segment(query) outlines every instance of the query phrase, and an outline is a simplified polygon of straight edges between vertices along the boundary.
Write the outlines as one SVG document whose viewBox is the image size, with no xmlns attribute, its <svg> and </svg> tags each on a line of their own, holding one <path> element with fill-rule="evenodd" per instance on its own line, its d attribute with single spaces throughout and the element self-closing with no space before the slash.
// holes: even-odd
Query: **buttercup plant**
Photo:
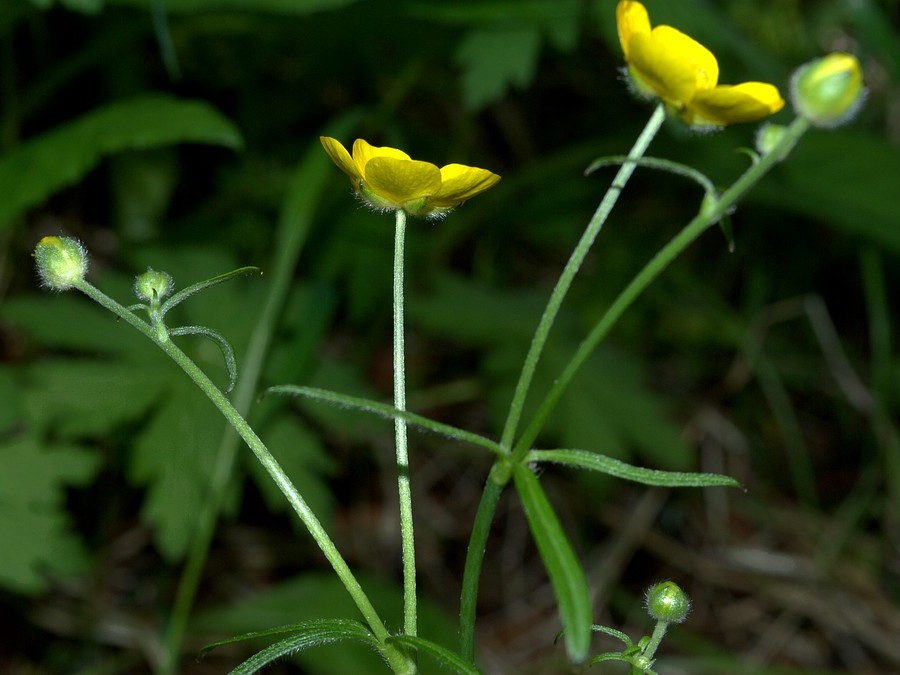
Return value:
<svg viewBox="0 0 900 675">
<path fill-rule="evenodd" d="M 404 239 L 408 216 L 439 218 L 499 183 L 501 177 L 486 169 L 451 163 L 443 167 L 412 159 L 406 152 L 356 139 L 349 153 L 339 140 L 326 135 L 319 139 L 327 155 L 349 178 L 355 194 L 375 211 L 394 213 L 395 233 L 393 268 L 393 405 L 290 383 L 270 388 L 267 393 L 293 395 L 394 419 L 403 565 L 404 594 L 402 631 L 391 633 L 327 532 L 259 437 L 220 388 L 171 340 L 191 333 L 212 339 L 223 350 L 233 386 L 237 371 L 231 347 L 223 336 L 203 326 L 169 327 L 166 312 L 195 293 L 255 270 L 247 267 L 193 285 L 175 293 L 170 275 L 151 269 L 138 277 L 133 288 L 140 302 L 126 308 L 85 281 L 87 254 L 81 244 L 70 238 L 44 237 L 34 251 L 42 283 L 54 290 L 79 289 L 145 335 L 177 363 L 227 419 L 268 472 L 323 553 L 354 602 L 362 618 L 313 620 L 217 642 L 206 649 L 247 638 L 279 635 L 283 638 L 241 664 L 233 673 L 250 673 L 285 655 L 320 644 L 351 641 L 370 645 L 394 673 L 417 673 L 419 656 L 429 655 L 451 673 L 477 674 L 475 640 L 476 608 L 482 563 L 498 499 L 508 485 L 513 485 L 556 595 L 567 655 L 573 664 L 618 660 L 629 663 L 633 673 L 653 673 L 658 648 L 669 626 L 685 620 L 691 603 L 676 582 L 664 581 L 647 592 L 647 610 L 657 623 L 653 633 L 635 643 L 616 629 L 593 625 L 590 594 L 584 572 L 534 468 L 550 462 L 649 485 L 675 487 L 738 486 L 733 478 L 712 474 L 662 471 L 630 465 L 592 450 L 534 446 L 567 385 L 628 308 L 687 246 L 731 211 L 739 201 L 777 162 L 782 161 L 812 124 L 826 126 L 855 112 L 864 91 L 857 61 L 849 55 L 832 55 L 795 75 L 793 96 L 798 115 L 788 126 L 770 126 L 756 138 L 758 151 L 748 169 L 725 190 L 715 190 L 713 181 L 689 167 L 644 155 L 668 113 L 689 125 L 705 127 L 760 120 L 780 110 L 785 103 L 775 85 L 753 82 L 730 86 L 719 85 L 717 60 L 705 47 L 670 26 L 651 27 L 646 9 L 638 2 L 623 0 L 615 9 L 621 44 L 635 90 L 659 100 L 646 125 L 627 156 L 599 158 L 586 171 L 614 163 L 620 167 L 553 288 L 522 367 L 499 441 L 406 411 L 404 332 Z M 566 294 L 623 188 L 637 166 L 663 170 L 698 181 L 706 193 L 696 216 L 664 246 L 620 293 L 590 330 L 528 419 L 522 419 L 535 371 Z M 494 457 L 470 534 L 460 599 L 459 644 L 455 652 L 418 636 L 415 543 L 407 428 L 410 424 L 486 450 Z M 601 632 L 624 641 L 625 650 L 589 656 L 592 633 Z"/>
</svg>

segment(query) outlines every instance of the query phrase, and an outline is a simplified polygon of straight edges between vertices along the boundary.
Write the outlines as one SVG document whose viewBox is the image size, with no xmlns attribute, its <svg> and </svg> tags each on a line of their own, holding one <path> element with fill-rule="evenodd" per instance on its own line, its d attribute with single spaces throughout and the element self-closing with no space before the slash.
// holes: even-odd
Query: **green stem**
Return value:
<svg viewBox="0 0 900 675">
<path fill-rule="evenodd" d="M 278 319 L 291 286 L 294 269 L 312 222 L 315 209 L 328 173 L 317 142 L 296 171 L 279 220 L 272 274 L 266 301 L 255 325 L 242 360 L 241 376 L 231 397 L 235 410 L 246 418 L 255 399 L 258 385 Z M 218 519 L 223 507 L 240 447 L 241 438 L 226 426 L 210 471 L 206 495 L 197 520 L 164 637 L 164 659 L 156 670 L 157 675 L 172 675 L 176 672 L 180 650 Z M 349 126 L 349 120 L 344 119 L 338 125 Z"/>
<path fill-rule="evenodd" d="M 636 166 L 634 162 L 624 162 L 618 171 L 561 274 L 537 327 L 518 381 L 502 435 L 501 446 L 508 452 L 512 445 L 534 373 L 553 324 L 568 290 L 590 249 Z M 460 605 L 460 649 L 463 657 L 474 663 L 474 646 L 475 614 L 482 564 L 491 525 L 499 498 L 511 475 L 510 465 L 498 458 L 494 464 L 479 505 L 468 546 L 463 578 Z M 665 118 L 665 107 L 659 104 L 627 156 L 628 160 L 641 159 Z"/>
<path fill-rule="evenodd" d="M 645 647 L 641 654 L 649 660 L 652 660 L 666 633 L 670 622 L 662 621 L 658 621 L 651 636 L 650 640 Z"/>
<path fill-rule="evenodd" d="M 495 511 L 505 483 L 499 483 L 494 479 L 500 465 L 495 464 L 485 486 L 474 521 L 465 563 L 460 602 L 460 655 L 470 663 L 474 663 L 474 638 L 477 598 L 482 565 L 490 529 Z"/>
<path fill-rule="evenodd" d="M 404 634 L 411 636 L 417 636 L 416 567 L 407 437 L 407 422 L 397 417 L 395 421 L 395 435 L 402 546 L 404 601 Z M 401 411 L 406 411 L 404 327 L 404 248 L 406 221 L 406 212 L 397 208 L 396 213 L 395 245 L 393 267 L 393 360 L 394 382 L 394 407 Z"/>
<path fill-rule="evenodd" d="M 685 248 L 707 229 L 721 219 L 747 191 L 775 165 L 785 150 L 790 148 L 809 129 L 809 123 L 799 116 L 789 127 L 779 143 L 773 150 L 757 161 L 730 187 L 713 203 L 705 203 L 700 212 L 691 222 L 657 253 L 619 295 L 582 343 L 541 403 L 530 423 L 517 442 L 513 451 L 513 463 L 521 461 L 542 429 L 547 419 L 574 376 L 615 324 L 624 312 Z"/>
<path fill-rule="evenodd" d="M 167 337 L 161 339 L 153 328 L 126 308 L 107 296 L 84 280 L 74 286 L 134 327 L 160 347 L 192 380 L 219 410 L 257 457 L 298 515 L 342 582 L 375 636 L 382 644 L 383 653 L 396 673 L 414 672 L 405 655 L 395 648 L 383 643 L 390 636 L 378 614 L 350 569 L 315 515 L 272 455 L 243 417 L 239 414 L 232 404 L 199 367 Z"/>
<path fill-rule="evenodd" d="M 570 286 L 597 236 L 617 201 L 620 194 L 636 167 L 636 163 L 626 161 L 620 167 L 611 185 L 591 219 L 565 267 L 553 291 L 536 330 L 516 387 L 501 439 L 501 445 L 508 449 L 512 446 L 533 376 L 550 331 Z M 661 103 L 655 110 L 627 156 L 629 160 L 641 158 L 666 117 L 664 107 Z"/>
</svg>

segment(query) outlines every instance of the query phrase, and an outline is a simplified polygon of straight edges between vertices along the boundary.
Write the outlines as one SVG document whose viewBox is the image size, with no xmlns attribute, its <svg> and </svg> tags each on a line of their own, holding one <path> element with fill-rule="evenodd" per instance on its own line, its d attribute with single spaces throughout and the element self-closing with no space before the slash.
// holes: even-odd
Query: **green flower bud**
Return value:
<svg viewBox="0 0 900 675">
<path fill-rule="evenodd" d="M 143 301 L 148 302 L 157 302 L 167 296 L 172 292 L 174 285 L 171 275 L 163 271 L 157 271 L 148 267 L 148 271 L 136 277 L 134 284 L 134 292 L 137 297 Z"/>
<path fill-rule="evenodd" d="M 797 112 L 814 126 L 828 128 L 838 126 L 847 122 L 855 116 L 865 100 L 866 90 L 863 84 L 860 64 L 855 56 L 844 53 L 833 53 L 800 67 L 793 76 L 791 89 L 794 106 Z"/>
<path fill-rule="evenodd" d="M 84 279 L 88 268 L 88 258 L 86 250 L 78 240 L 70 237 L 46 236 L 39 241 L 35 248 L 34 255 L 38 274 L 41 280 L 42 285 L 53 290 L 62 291 L 71 288 L 78 282 Z"/>
<path fill-rule="evenodd" d="M 768 123 L 761 126 L 757 132 L 755 139 L 756 150 L 764 156 L 772 152 L 782 140 L 787 132 L 787 127 L 777 124 Z M 778 161 L 783 161 L 796 145 L 796 139 L 781 151 Z"/>
<path fill-rule="evenodd" d="M 691 605 L 689 597 L 678 585 L 671 581 L 666 581 L 657 584 L 648 590 L 646 598 L 647 611 L 655 620 L 670 623 L 680 623 L 685 620 L 690 610 Z"/>
</svg>

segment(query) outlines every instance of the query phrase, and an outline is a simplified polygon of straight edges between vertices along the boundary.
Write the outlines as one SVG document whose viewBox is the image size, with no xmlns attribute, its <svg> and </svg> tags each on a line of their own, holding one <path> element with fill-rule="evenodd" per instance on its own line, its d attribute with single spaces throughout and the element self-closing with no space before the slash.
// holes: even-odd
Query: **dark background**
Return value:
<svg viewBox="0 0 900 675">
<path fill-rule="evenodd" d="M 611 0 L 166 0 L 3 0 L 0 13 L 0 606 L 2 673 L 152 673 L 199 512 L 210 489 L 224 497 L 224 509 L 209 550 L 178 673 L 224 673 L 249 654 L 249 647 L 227 647 L 197 662 L 195 655 L 210 640 L 323 615 L 355 616 L 310 538 L 296 523 L 245 448 L 226 484 L 208 485 L 225 426 L 212 408 L 149 343 L 77 294 L 48 294 L 38 289 L 30 255 L 35 243 L 48 233 L 77 236 L 91 253 L 90 281 L 126 305 L 132 277 L 149 266 L 171 272 L 180 288 L 240 265 L 259 265 L 265 275 L 240 279 L 191 299 L 170 316 L 174 324 L 208 325 L 233 341 L 240 362 L 270 285 L 272 266 L 297 203 L 312 203 L 310 228 L 257 390 L 276 383 L 312 384 L 390 400 L 390 272 L 393 222 L 362 208 L 317 144 L 320 133 L 402 148 L 418 159 L 479 165 L 504 176 L 500 184 L 441 221 L 410 221 L 407 260 L 409 409 L 497 438 L 529 339 L 549 292 L 613 174 L 608 168 L 585 179 L 583 169 L 598 156 L 625 153 L 652 111 L 626 91 Z M 677 580 L 694 598 L 693 615 L 665 640 L 656 669 L 663 673 L 900 673 L 900 563 L 897 321 L 900 237 L 900 4 L 895 0 L 685 0 L 648 2 L 652 22 L 675 25 L 716 52 L 724 84 L 758 79 L 786 87 L 795 67 L 832 50 L 857 53 L 870 91 L 865 108 L 845 129 L 810 131 L 790 158 L 761 182 L 731 217 L 735 250 L 716 228 L 703 235 L 638 301 L 572 385 L 538 445 L 590 449 L 647 467 L 730 473 L 748 488 L 665 491 L 549 468 L 540 475 L 595 589 L 595 620 L 639 637 L 653 628 L 641 605 L 643 589 L 661 578 Z M 252 406 L 251 420 L 318 512 L 381 609 L 399 606 L 399 543 L 389 421 L 297 401 L 267 399 Z M 639 168 L 576 280 L 536 377 L 532 406 L 619 290 L 697 211 L 702 192 L 679 176 Z M 502 499 L 485 560 L 478 626 L 479 664 L 490 673 L 568 673 L 554 638 L 559 627 L 553 597 L 514 493 Z M 413 432 L 411 450 L 424 637 L 452 645 L 465 546 L 490 459 L 487 452 Z M 724 188 L 746 168 L 754 124 L 698 135 L 672 120 L 661 129 L 648 154 L 695 166 Z M 348 673 L 378 667 L 360 651 L 329 646 L 272 667 L 269 672 Z M 227 376 L 214 344 L 187 337 L 178 342 L 221 384 Z M 618 648 L 600 636 L 593 653 Z M 790 103 L 773 121 L 792 120 Z"/>
</svg>

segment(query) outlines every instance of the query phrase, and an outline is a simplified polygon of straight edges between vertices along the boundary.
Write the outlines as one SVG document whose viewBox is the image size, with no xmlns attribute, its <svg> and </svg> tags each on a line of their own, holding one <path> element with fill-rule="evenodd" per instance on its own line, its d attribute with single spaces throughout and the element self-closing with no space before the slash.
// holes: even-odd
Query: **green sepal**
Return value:
<svg viewBox="0 0 900 675">
<path fill-rule="evenodd" d="M 425 653 L 432 657 L 443 668 L 461 675 L 482 675 L 480 670 L 464 660 L 457 654 L 433 642 L 417 637 L 404 635 L 388 637 L 386 644 L 396 644 L 406 647 L 411 647 L 420 653 Z"/>
<path fill-rule="evenodd" d="M 231 675 L 251 675 L 276 660 L 309 648 L 337 642 L 350 641 L 366 644 L 381 653 L 381 645 L 369 630 L 359 621 L 343 619 L 318 619 L 244 634 L 209 644 L 203 647 L 198 656 L 201 658 L 217 647 L 248 640 L 290 633 L 290 636 L 258 652 L 231 671 Z"/>
<path fill-rule="evenodd" d="M 741 483 L 731 477 L 718 474 L 666 471 L 637 467 L 601 454 L 575 449 L 556 449 L 552 450 L 532 450 L 526 456 L 525 461 L 531 463 L 550 462 L 567 466 L 601 472 L 614 477 L 647 485 L 665 487 L 733 487 L 742 488 Z"/>
<path fill-rule="evenodd" d="M 423 416 L 400 410 L 392 406 L 367 399 L 341 394 L 333 391 L 310 387 L 294 385 L 280 385 L 266 389 L 265 394 L 282 394 L 300 396 L 338 406 L 376 414 L 391 419 L 400 419 L 420 428 L 460 441 L 467 442 L 487 449 L 501 457 L 507 454 L 499 444 L 486 437 L 431 420 Z"/>
<path fill-rule="evenodd" d="M 209 328 L 198 326 L 185 326 L 167 330 L 170 336 L 193 335 L 200 335 L 209 339 L 216 343 L 222 352 L 226 365 L 229 377 L 229 383 L 224 393 L 229 394 L 233 389 L 237 379 L 237 373 L 236 360 L 233 348 L 229 342 L 219 333 Z"/>
<path fill-rule="evenodd" d="M 174 294 L 160 306 L 160 316 L 164 315 L 175 306 L 192 295 L 198 292 L 232 279 L 237 277 L 261 272 L 260 268 L 253 266 L 245 266 L 194 284 Z"/>
<path fill-rule="evenodd" d="M 562 625 L 565 632 L 567 654 L 572 662 L 581 663 L 587 657 L 591 636 L 591 600 L 584 572 L 564 531 L 537 478 L 526 464 L 518 464 L 513 471 L 514 482 L 532 534 L 556 595 Z"/>
</svg>

